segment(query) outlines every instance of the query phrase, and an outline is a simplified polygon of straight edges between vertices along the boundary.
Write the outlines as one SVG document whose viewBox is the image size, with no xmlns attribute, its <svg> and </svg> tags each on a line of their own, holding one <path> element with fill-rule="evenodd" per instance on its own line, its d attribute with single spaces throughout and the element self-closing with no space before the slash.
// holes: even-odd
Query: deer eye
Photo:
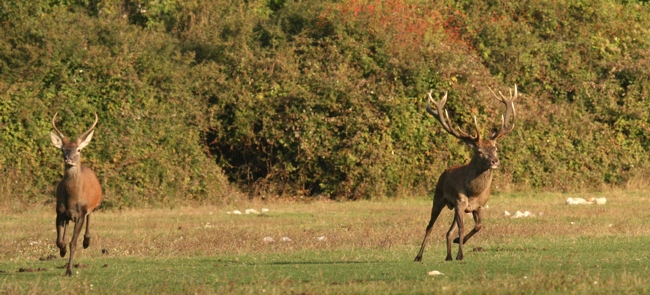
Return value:
<svg viewBox="0 0 650 295">
<path fill-rule="evenodd" d="M 80 152 L 81 150 L 82 149 L 77 149 L 77 152 Z"/>
</svg>

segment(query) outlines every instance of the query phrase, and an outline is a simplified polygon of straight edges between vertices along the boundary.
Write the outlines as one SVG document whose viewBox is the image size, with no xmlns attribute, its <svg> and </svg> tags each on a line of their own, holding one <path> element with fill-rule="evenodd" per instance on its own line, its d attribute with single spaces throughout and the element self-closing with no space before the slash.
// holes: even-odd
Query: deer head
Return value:
<svg viewBox="0 0 650 295">
<path fill-rule="evenodd" d="M 51 131 L 50 135 L 53 145 L 61 150 L 65 163 L 66 167 L 76 167 L 80 166 L 81 160 L 81 150 L 90 143 L 96 125 L 98 121 L 98 117 L 95 112 L 95 120 L 91 127 L 73 141 L 71 141 L 55 126 L 55 120 L 58 113 L 57 111 L 52 119 L 52 125 L 56 132 Z"/>
<path fill-rule="evenodd" d="M 514 92 L 514 96 L 511 90 L 509 99 L 499 92 L 500 97 L 490 89 L 490 90 L 499 101 L 503 102 L 506 106 L 506 113 L 502 117 L 502 121 L 500 129 L 496 131 L 487 139 L 482 139 L 480 129 L 477 123 L 476 116 L 474 116 L 474 124 L 476 135 L 471 135 L 459 129 L 453 129 L 447 110 L 444 107 L 447 100 L 447 92 L 438 103 L 432 98 L 432 90 L 428 94 L 427 112 L 437 119 L 442 125 L 444 130 L 450 134 L 462 140 L 473 149 L 474 153 L 472 160 L 478 166 L 479 170 L 496 169 L 500 163 L 497 152 L 498 150 L 496 146 L 497 140 L 505 136 L 513 130 L 516 116 L 514 105 L 514 101 L 517 96 L 517 88 L 515 84 Z M 435 111 L 431 107 L 432 101 L 436 109 Z M 507 125 L 508 121 L 512 124 Z"/>
</svg>

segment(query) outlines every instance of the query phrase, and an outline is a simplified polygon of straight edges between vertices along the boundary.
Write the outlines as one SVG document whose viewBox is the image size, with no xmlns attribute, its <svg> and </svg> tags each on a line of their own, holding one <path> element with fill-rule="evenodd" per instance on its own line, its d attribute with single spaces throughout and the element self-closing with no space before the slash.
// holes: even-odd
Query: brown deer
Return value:
<svg viewBox="0 0 650 295">
<path fill-rule="evenodd" d="M 52 120 L 52 125 L 56 133 L 52 131 L 50 135 L 53 144 L 62 151 L 65 165 L 64 175 L 56 190 L 56 212 L 57 246 L 60 250 L 61 257 L 65 257 L 66 251 L 65 239 L 67 226 L 70 220 L 75 223 L 74 231 L 70 244 L 70 254 L 65 275 L 69 277 L 72 273 L 73 259 L 76 247 L 76 242 L 85 221 L 86 229 L 82 246 L 86 248 L 90 245 L 89 221 L 91 212 L 98 207 L 102 199 L 102 192 L 98 178 L 92 170 L 81 164 L 81 150 L 90 143 L 98 118 L 96 112 L 94 122 L 90 128 L 72 142 L 55 126 L 56 112 Z"/>
<path fill-rule="evenodd" d="M 474 150 L 473 156 L 468 164 L 454 166 L 446 169 L 439 178 L 435 191 L 431 215 L 420 250 L 415 259 L 416 263 L 421 261 L 423 253 L 427 240 L 435 221 L 445 206 L 454 210 L 454 219 L 446 235 L 447 241 L 447 261 L 452 260 L 451 251 L 452 242 L 451 237 L 453 230 L 458 226 L 458 237 L 453 242 L 460 244 L 456 260 L 463 260 L 463 245 L 475 234 L 482 229 L 482 210 L 490 195 L 490 188 L 493 176 L 493 170 L 497 168 L 500 163 L 497 153 L 496 141 L 505 136 L 513 130 L 515 117 L 514 101 L 517 96 L 517 89 L 515 84 L 514 93 L 510 92 L 510 99 L 507 99 L 500 91 L 498 96 L 490 89 L 496 98 L 506 105 L 506 112 L 502 119 L 501 127 L 491 135 L 489 139 L 485 140 L 481 138 L 479 127 L 474 116 L 475 137 L 453 127 L 447 111 L 444 107 L 447 99 L 447 92 L 439 102 L 435 102 L 429 92 L 426 110 L 442 124 L 443 129 L 452 135 L 462 140 Z M 464 219 L 465 213 L 472 213 L 476 226 L 463 238 L 464 230 Z M 430 106 L 432 101 L 437 109 L 433 111 Z M 510 120 L 512 116 L 511 125 L 506 125 Z"/>
</svg>

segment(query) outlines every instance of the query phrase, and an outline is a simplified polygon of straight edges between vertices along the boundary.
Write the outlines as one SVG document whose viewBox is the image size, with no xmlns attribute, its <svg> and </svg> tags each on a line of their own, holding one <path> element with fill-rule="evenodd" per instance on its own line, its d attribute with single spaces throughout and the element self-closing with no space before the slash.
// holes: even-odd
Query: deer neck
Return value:
<svg viewBox="0 0 650 295">
<path fill-rule="evenodd" d="M 478 194 L 484 191 L 490 187 L 492 179 L 492 169 L 487 168 L 487 169 L 480 167 L 479 160 L 474 157 L 469 163 L 465 181 L 469 192 L 472 193 Z"/>
<path fill-rule="evenodd" d="M 81 164 L 77 162 L 77 165 L 66 165 L 64 175 L 62 181 L 64 187 L 67 205 L 66 208 L 74 208 L 76 204 L 81 196 L 82 185 Z"/>
<path fill-rule="evenodd" d="M 78 162 L 74 164 L 76 165 L 65 165 L 64 176 L 65 182 L 70 185 L 78 183 L 80 180 L 81 168 L 81 164 L 82 163 Z"/>
</svg>

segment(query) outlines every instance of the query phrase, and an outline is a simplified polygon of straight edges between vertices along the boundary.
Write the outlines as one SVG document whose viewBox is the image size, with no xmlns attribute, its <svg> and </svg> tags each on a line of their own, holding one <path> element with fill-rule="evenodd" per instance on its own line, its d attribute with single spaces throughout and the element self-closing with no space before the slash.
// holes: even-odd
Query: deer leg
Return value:
<svg viewBox="0 0 650 295">
<path fill-rule="evenodd" d="M 429 223 L 426 228 L 425 235 L 419 252 L 415 258 L 415 262 L 420 262 L 422 259 L 423 252 L 426 245 L 427 239 L 430 233 L 435 222 L 442 210 L 447 204 L 447 201 L 442 198 L 436 199 L 434 197 L 434 203 L 432 207 L 431 215 Z"/>
<path fill-rule="evenodd" d="M 457 220 L 455 216 L 454 219 L 446 235 L 447 245 L 447 255 L 445 260 L 448 261 L 452 261 L 451 249 L 452 245 L 451 239 L 451 235 L 457 224 Z"/>
<path fill-rule="evenodd" d="M 66 230 L 68 222 L 69 221 L 64 218 L 63 214 L 57 214 L 56 221 L 57 239 L 56 244 L 57 246 L 60 250 L 60 256 L 63 257 L 66 255 L 66 247 L 65 240 Z"/>
<path fill-rule="evenodd" d="M 90 238 L 89 226 L 90 214 L 87 214 L 86 217 L 86 228 L 83 241 L 83 249 L 88 248 L 88 247 L 90 243 Z"/>
<path fill-rule="evenodd" d="M 482 228 L 482 209 L 478 208 L 476 211 L 472 212 L 474 221 L 475 221 L 475 227 L 465 236 L 463 240 L 463 244 L 467 243 L 468 240 L 475 234 L 479 232 Z M 455 238 L 457 239 L 454 239 L 454 243 L 458 243 L 459 242 L 459 238 Z"/>
<path fill-rule="evenodd" d="M 84 222 L 84 218 L 79 218 L 75 223 L 75 225 L 73 235 L 70 244 L 70 254 L 66 272 L 65 275 L 67 276 L 72 276 L 73 259 L 76 248 L 76 245 L 77 239 L 83 227 Z"/>
<path fill-rule="evenodd" d="M 455 215 L 456 221 L 458 228 L 458 233 L 459 239 L 463 237 L 464 233 L 464 206 L 462 207 L 458 206 L 456 207 L 455 208 Z M 458 253 L 456 257 L 456 260 L 463 260 L 464 256 L 463 255 L 463 244 L 465 243 L 459 243 L 459 248 Z"/>
</svg>

